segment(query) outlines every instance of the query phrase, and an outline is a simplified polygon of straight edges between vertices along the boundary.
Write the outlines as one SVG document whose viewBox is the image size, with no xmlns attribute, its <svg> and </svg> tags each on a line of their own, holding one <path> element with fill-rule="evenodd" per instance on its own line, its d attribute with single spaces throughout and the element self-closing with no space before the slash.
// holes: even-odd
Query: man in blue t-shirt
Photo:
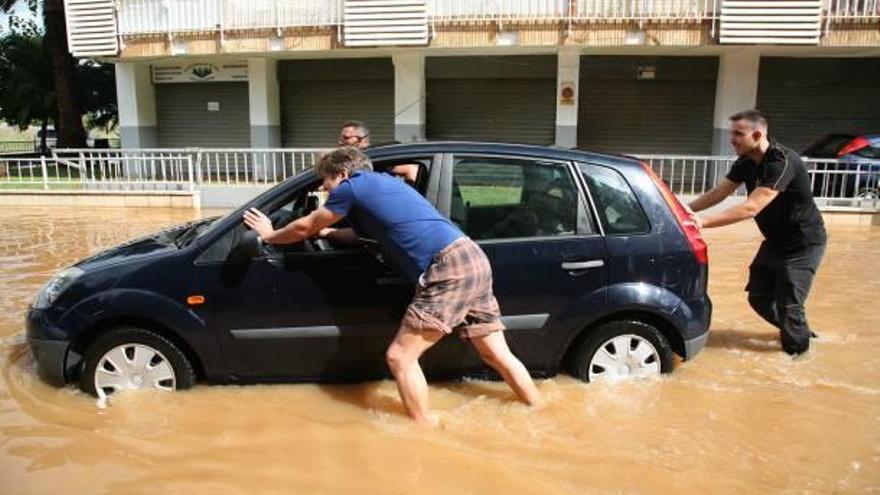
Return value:
<svg viewBox="0 0 880 495">
<path fill-rule="evenodd" d="M 485 362 L 496 370 L 523 401 L 531 405 L 537 404 L 540 395 L 526 368 L 510 351 L 505 340 L 498 305 L 492 290 L 492 272 L 487 258 L 478 245 L 468 238 L 413 188 L 388 174 L 373 172 L 368 158 L 355 147 L 337 149 L 322 158 L 315 167 L 329 196 L 324 206 L 276 231 L 268 217 L 254 208 L 244 214 L 244 220 L 266 243 L 279 244 L 300 242 L 319 233 L 337 240 L 356 240 L 360 235 L 377 240 L 388 259 L 416 285 L 415 295 L 404 316 L 397 334 L 387 351 L 386 358 L 408 414 L 417 422 L 431 424 L 437 420 L 428 414 L 428 393 L 426 380 L 418 361 L 423 353 L 447 334 L 455 333 L 471 342 Z M 353 228 L 326 229 L 344 218 L 348 218 Z"/>
</svg>

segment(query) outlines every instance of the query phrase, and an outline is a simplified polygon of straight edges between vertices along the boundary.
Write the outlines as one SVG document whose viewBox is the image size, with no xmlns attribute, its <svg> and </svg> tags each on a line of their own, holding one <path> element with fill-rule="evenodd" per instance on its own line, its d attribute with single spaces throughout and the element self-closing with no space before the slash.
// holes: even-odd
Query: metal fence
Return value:
<svg viewBox="0 0 880 495">
<path fill-rule="evenodd" d="M 292 149 L 254 149 L 191 148 L 177 149 L 56 150 L 52 158 L 0 158 L 0 188 L 139 190 L 143 189 L 174 190 L 193 190 L 203 186 L 269 186 L 312 167 L 324 149 L 314 148 Z M 880 160 L 863 161 L 804 159 L 809 175 L 814 196 L 825 204 L 880 208 Z M 677 195 L 699 195 L 709 190 L 728 174 L 735 157 L 723 156 L 670 155 L 642 154 L 636 157 L 653 168 Z M 744 188 L 736 193 L 744 195 Z"/>
</svg>

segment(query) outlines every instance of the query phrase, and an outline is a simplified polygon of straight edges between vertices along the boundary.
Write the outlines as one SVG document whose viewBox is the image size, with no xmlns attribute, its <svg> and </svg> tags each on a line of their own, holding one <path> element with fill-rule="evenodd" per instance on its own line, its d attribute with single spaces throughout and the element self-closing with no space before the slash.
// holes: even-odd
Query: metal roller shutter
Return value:
<svg viewBox="0 0 880 495">
<path fill-rule="evenodd" d="M 712 149 L 713 119 L 718 63 L 717 57 L 586 56 L 581 60 L 578 126 L 578 147 L 595 151 L 629 153 L 709 154 Z"/>
<path fill-rule="evenodd" d="M 880 58 L 762 58 L 760 64 L 757 106 L 768 118 L 770 137 L 799 152 L 829 133 L 863 133 L 880 131 L 880 100 L 877 96 L 878 81 L 880 81 Z"/>
<path fill-rule="evenodd" d="M 555 102 L 556 56 L 504 56 L 500 57 L 444 57 L 428 58 L 426 62 L 426 85 L 427 101 L 426 136 L 431 139 L 512 142 L 549 145 L 555 142 L 556 107 Z"/>
<path fill-rule="evenodd" d="M 288 61 L 279 64 L 279 72 L 281 96 L 282 144 L 288 147 L 326 147 L 336 145 L 342 123 L 349 120 L 363 121 L 371 130 L 371 144 L 380 144 L 394 140 L 394 75 L 391 59 L 350 59 L 328 60 Z"/>
<path fill-rule="evenodd" d="M 156 84 L 155 89 L 157 120 L 157 139 L 159 147 L 250 147 L 248 87 L 247 83 L 239 82 L 217 82 L 215 83 L 174 83 Z M 219 103 L 219 111 L 208 111 L 209 102 Z"/>
</svg>

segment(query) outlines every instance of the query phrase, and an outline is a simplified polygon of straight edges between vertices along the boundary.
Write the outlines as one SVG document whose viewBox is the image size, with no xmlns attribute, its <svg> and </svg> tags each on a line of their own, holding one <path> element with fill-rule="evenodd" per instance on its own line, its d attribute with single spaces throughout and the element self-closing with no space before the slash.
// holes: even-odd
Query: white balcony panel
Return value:
<svg viewBox="0 0 880 495">
<path fill-rule="evenodd" d="M 221 0 L 121 0 L 119 14 L 120 34 L 136 34 L 213 31 L 219 29 L 222 4 Z"/>
<path fill-rule="evenodd" d="M 428 41 L 428 15 L 426 1 L 394 0 L 344 0 L 344 45 L 351 46 L 426 45 Z"/>
<path fill-rule="evenodd" d="M 553 19 L 562 19 L 569 15 L 570 4 L 569 0 L 475 0 L 471 1 L 453 0 L 431 0 L 427 2 L 429 15 L 436 21 L 478 21 L 507 20 L 513 18 L 528 20 Z"/>
<path fill-rule="evenodd" d="M 821 33 L 822 0 L 785 0 L 763 1 L 721 0 L 722 14 L 720 20 L 720 44 L 818 44 Z"/>
<path fill-rule="evenodd" d="M 114 0 L 66 0 L 65 7 L 68 46 L 71 53 L 76 57 L 113 56 L 118 54 L 119 49 L 117 35 L 116 12 L 116 5 Z"/>
</svg>

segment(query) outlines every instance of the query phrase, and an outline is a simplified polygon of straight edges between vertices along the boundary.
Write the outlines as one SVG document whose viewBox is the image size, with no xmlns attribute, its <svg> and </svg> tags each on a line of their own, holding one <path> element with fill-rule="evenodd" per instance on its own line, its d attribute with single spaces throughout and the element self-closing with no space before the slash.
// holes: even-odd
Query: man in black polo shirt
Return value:
<svg viewBox="0 0 880 495">
<path fill-rule="evenodd" d="M 694 215 L 694 220 L 703 228 L 719 227 L 754 217 L 765 239 L 751 265 L 747 288 L 749 305 L 765 320 L 780 329 L 783 350 L 790 355 L 797 355 L 808 351 L 812 333 L 806 319 L 804 305 L 814 276 L 825 251 L 827 237 L 822 218 L 814 202 L 808 173 L 797 153 L 778 143 L 767 140 L 767 120 L 757 110 L 747 110 L 731 116 L 731 143 L 739 157 L 726 177 L 714 188 L 690 203 L 690 208 L 695 212 L 711 207 L 732 194 L 742 182 L 746 185 L 748 196 L 745 202 L 714 214 Z"/>
</svg>

